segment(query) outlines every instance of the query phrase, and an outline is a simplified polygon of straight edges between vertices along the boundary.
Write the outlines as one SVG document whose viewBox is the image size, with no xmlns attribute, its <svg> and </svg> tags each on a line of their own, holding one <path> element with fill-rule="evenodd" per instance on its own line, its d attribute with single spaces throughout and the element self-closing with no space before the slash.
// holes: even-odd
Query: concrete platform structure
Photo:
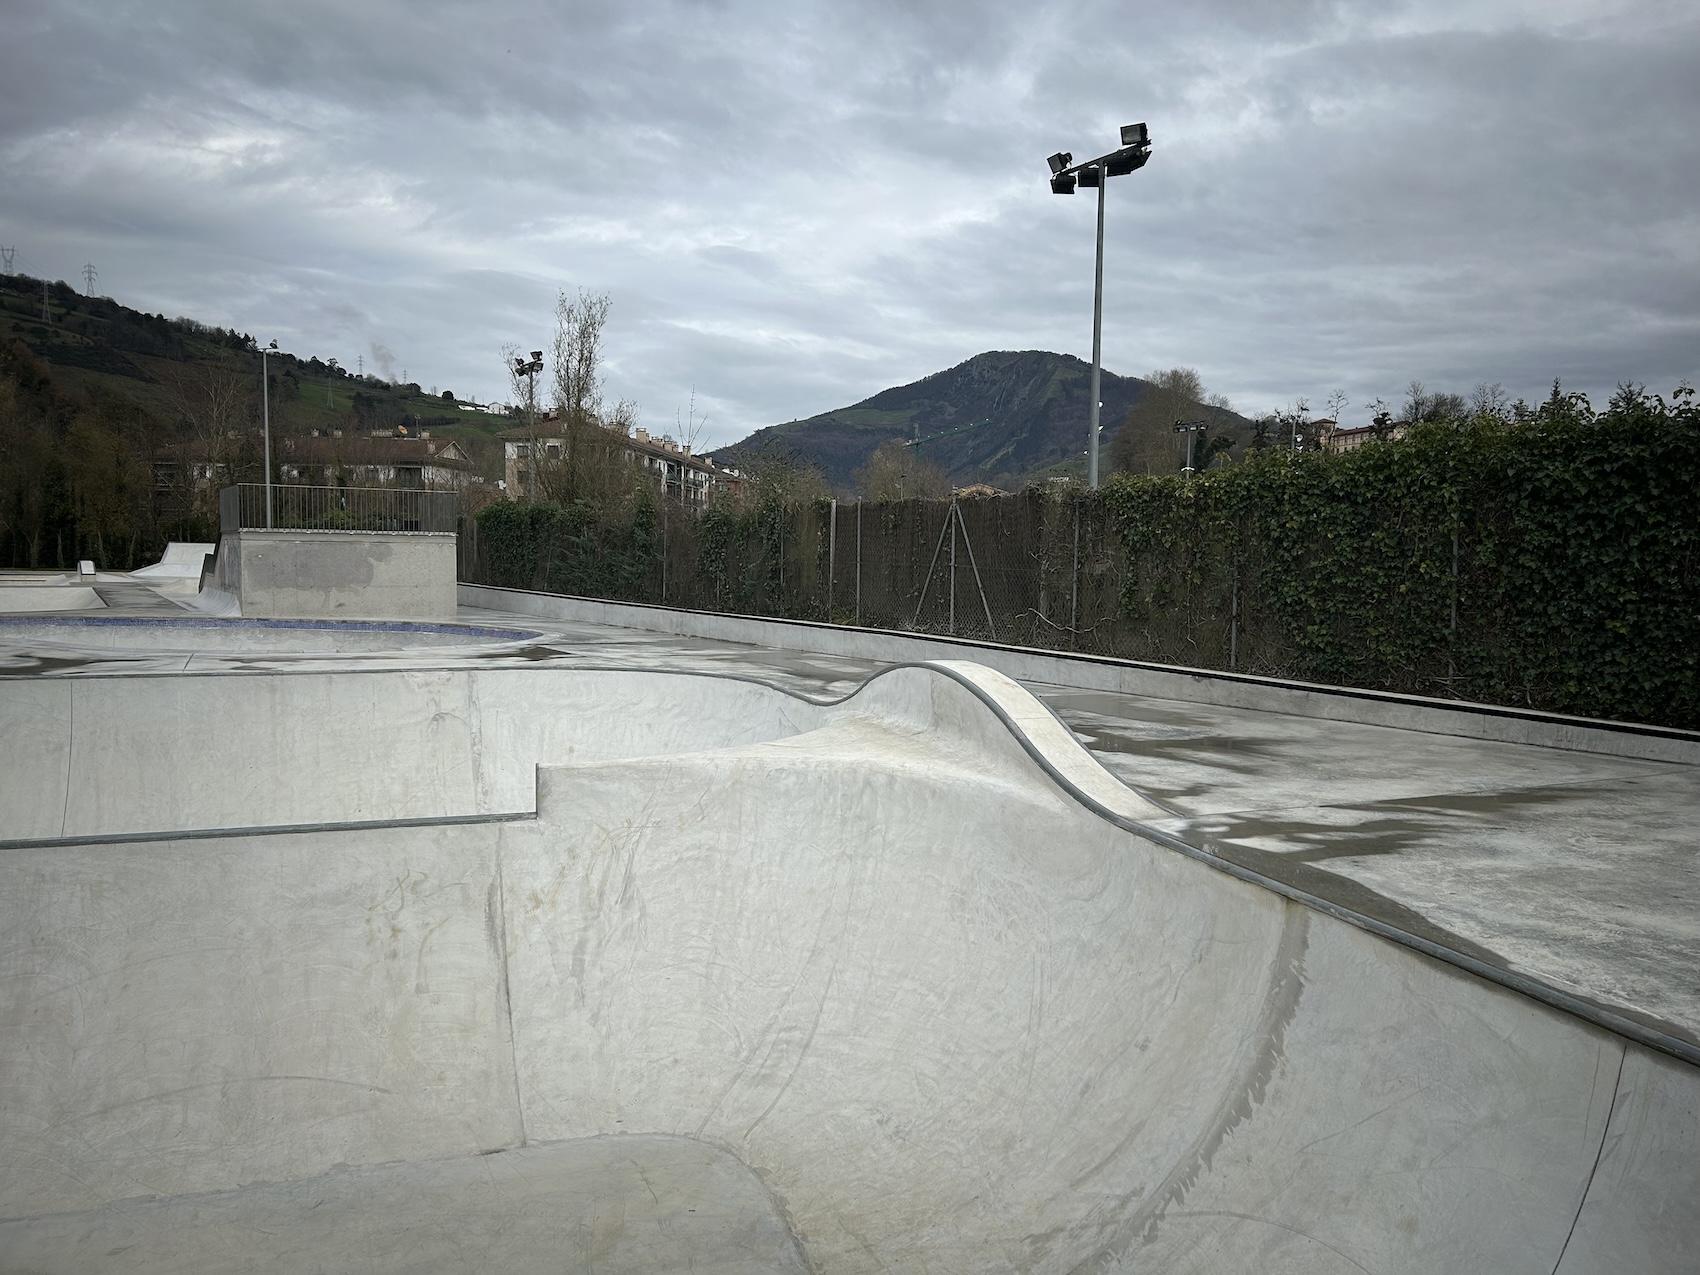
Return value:
<svg viewBox="0 0 1700 1275">
<path fill-rule="evenodd" d="M 456 536 L 452 534 L 242 529 L 222 535 L 215 570 L 218 589 L 236 599 L 240 616 L 265 618 L 453 620 L 456 612 Z"/>
<path fill-rule="evenodd" d="M 796 627 L 766 646 L 585 621 L 569 601 L 466 593 L 457 625 L 266 624 L 109 613 L 0 621 L 0 789 L 0 1269 L 1525 1272 L 1694 1271 L 1700 1247 L 1700 771 L 1693 737 L 1256 683 L 991 650 L 915 663 L 907 639 Z M 1044 659 L 1048 681 L 1025 684 L 985 662 Z"/>
</svg>

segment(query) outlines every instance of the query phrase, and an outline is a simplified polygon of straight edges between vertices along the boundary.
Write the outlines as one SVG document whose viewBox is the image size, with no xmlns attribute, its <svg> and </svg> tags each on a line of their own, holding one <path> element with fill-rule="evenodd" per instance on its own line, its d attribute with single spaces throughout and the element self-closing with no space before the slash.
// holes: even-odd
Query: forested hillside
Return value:
<svg viewBox="0 0 1700 1275">
<path fill-rule="evenodd" d="M 228 481 L 260 478 L 261 355 L 252 335 L 139 312 L 107 298 L 82 296 L 66 285 L 19 276 L 0 277 L 0 567 L 62 568 L 89 557 L 104 569 L 127 569 L 153 560 L 168 539 L 208 539 L 213 535 L 216 486 L 195 478 L 197 465 L 215 464 Z M 459 440 L 492 476 L 500 463 L 493 435 L 509 423 L 501 417 L 465 410 L 451 396 L 355 375 L 333 361 L 281 352 L 268 358 L 273 436 L 381 431 L 402 424 Z"/>
<path fill-rule="evenodd" d="M 852 406 L 761 430 L 721 454 L 782 452 L 819 469 L 830 486 L 843 492 L 859 489 L 858 473 L 882 444 L 922 437 L 921 456 L 957 486 L 980 483 L 1013 490 L 1048 474 L 1083 474 L 1090 401 L 1090 364 L 1075 357 L 1043 351 L 986 352 L 911 384 L 887 389 Z M 1102 371 L 1100 399 L 1104 473 L 1110 470 L 1108 450 L 1117 430 L 1150 386 L 1145 380 Z M 1222 409 L 1211 409 L 1225 425 L 1251 426 Z"/>
</svg>

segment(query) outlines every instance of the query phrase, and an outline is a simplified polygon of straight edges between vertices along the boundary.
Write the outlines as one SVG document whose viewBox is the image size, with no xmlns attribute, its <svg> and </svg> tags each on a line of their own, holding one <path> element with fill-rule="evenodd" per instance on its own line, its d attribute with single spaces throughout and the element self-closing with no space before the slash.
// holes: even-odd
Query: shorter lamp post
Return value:
<svg viewBox="0 0 1700 1275">
<path fill-rule="evenodd" d="M 1189 422 L 1177 421 L 1174 425 L 1175 432 L 1186 434 L 1187 452 L 1186 462 L 1183 472 L 1190 477 L 1195 473 L 1193 465 L 1194 441 L 1195 435 L 1208 429 L 1208 422 Z"/>
<path fill-rule="evenodd" d="M 513 369 L 517 377 L 524 377 L 527 382 L 527 408 L 529 439 L 528 445 L 529 503 L 535 503 L 537 468 L 538 461 L 535 413 L 535 375 L 543 369 L 542 351 L 532 351 L 529 361 L 519 357 L 514 358 Z"/>
<path fill-rule="evenodd" d="M 273 508 L 272 473 L 269 420 L 269 378 L 268 355 L 278 351 L 277 341 L 273 339 L 262 350 L 263 432 L 263 453 L 266 519 L 265 525 L 268 530 L 273 529 Z"/>
</svg>

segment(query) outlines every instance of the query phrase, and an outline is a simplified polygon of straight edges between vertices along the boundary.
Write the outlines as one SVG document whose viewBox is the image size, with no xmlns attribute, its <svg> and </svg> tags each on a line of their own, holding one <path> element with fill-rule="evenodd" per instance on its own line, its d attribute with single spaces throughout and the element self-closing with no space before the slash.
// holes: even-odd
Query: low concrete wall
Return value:
<svg viewBox="0 0 1700 1275">
<path fill-rule="evenodd" d="M 1700 764 L 1700 732 L 1574 717 L 1514 708 L 1293 681 L 882 630 L 632 604 L 461 583 L 460 605 L 527 615 L 884 662 L 970 660 L 1022 681 L 1480 739 L 1664 761 Z"/>
<path fill-rule="evenodd" d="M 244 530 L 222 536 L 217 562 L 218 587 L 238 597 L 244 617 L 282 618 L 453 619 L 456 612 L 456 537 L 452 534 L 275 530 Z"/>
<path fill-rule="evenodd" d="M 0 741 L 20 741 L 0 773 L 0 846 L 10 839 L 97 837 L 206 829 L 502 814 L 534 810 L 536 764 L 622 759 L 783 738 L 819 725 L 826 711 L 775 688 L 736 679 L 623 671 L 543 672 L 534 668 L 423 671 L 89 677 L 0 678 Z"/>
</svg>

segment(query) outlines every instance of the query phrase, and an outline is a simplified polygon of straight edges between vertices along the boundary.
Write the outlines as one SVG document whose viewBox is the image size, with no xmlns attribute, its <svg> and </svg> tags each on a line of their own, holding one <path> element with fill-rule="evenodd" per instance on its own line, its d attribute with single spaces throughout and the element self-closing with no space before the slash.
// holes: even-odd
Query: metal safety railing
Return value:
<svg viewBox="0 0 1700 1275">
<path fill-rule="evenodd" d="M 219 491 L 220 533 L 249 529 L 383 532 L 417 534 L 452 534 L 456 531 L 457 505 L 455 493 L 414 489 L 386 489 L 285 485 L 239 484 Z"/>
</svg>

